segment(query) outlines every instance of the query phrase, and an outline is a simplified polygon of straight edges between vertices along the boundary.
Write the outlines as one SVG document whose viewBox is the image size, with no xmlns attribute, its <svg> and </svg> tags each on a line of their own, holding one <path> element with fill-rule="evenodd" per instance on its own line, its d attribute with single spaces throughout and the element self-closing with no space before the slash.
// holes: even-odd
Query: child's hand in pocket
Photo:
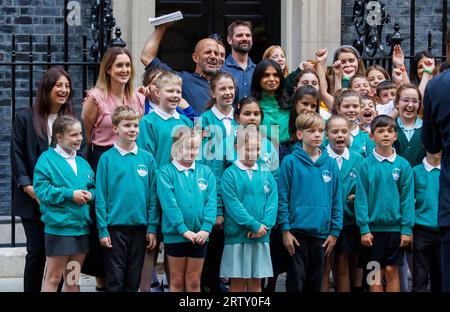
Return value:
<svg viewBox="0 0 450 312">
<path fill-rule="evenodd" d="M 112 245 L 110 237 L 102 237 L 104 238 L 100 238 L 100 242 L 101 246 L 107 247 L 108 248 L 112 248 Z"/>
<path fill-rule="evenodd" d="M 350 194 L 347 199 L 349 201 L 353 201 L 355 197 L 355 194 Z"/>
<path fill-rule="evenodd" d="M 200 244 L 198 245 L 203 245 L 206 241 L 209 236 L 209 233 L 206 231 L 202 230 L 196 233 L 195 243 Z"/>
<path fill-rule="evenodd" d="M 188 231 L 184 232 L 182 236 L 190 241 L 194 244 L 195 244 L 196 237 L 196 233 L 195 233 L 191 231 Z"/>
</svg>

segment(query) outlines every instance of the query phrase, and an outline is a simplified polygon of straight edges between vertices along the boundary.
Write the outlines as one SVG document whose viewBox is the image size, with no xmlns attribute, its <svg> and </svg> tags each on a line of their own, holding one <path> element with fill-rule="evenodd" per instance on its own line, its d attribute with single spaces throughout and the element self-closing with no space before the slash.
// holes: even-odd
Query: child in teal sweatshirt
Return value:
<svg viewBox="0 0 450 312">
<path fill-rule="evenodd" d="M 360 171 L 357 182 L 355 205 L 356 224 L 360 229 L 362 249 L 360 255 L 360 265 L 365 269 L 370 269 L 374 263 L 382 270 L 369 273 L 369 275 L 376 278 L 369 283 L 369 290 L 374 291 L 384 291 L 381 279 L 386 278 L 386 291 L 400 291 L 400 283 L 397 265 L 403 265 L 403 253 L 401 249 L 408 246 L 411 241 L 412 228 L 414 224 L 414 187 L 412 169 L 407 161 L 396 154 L 392 146 L 397 137 L 395 120 L 386 115 L 379 115 L 371 123 L 371 136 L 375 140 L 376 147 L 361 164 Z"/>
<path fill-rule="evenodd" d="M 200 278 L 206 252 L 208 238 L 215 223 L 217 214 L 216 180 L 211 169 L 205 165 L 195 161 L 201 145 L 201 136 L 195 131 L 187 127 L 183 127 L 176 130 L 171 152 L 173 161 L 160 169 L 157 176 L 157 189 L 162 211 L 162 231 L 164 235 L 164 247 L 168 256 L 170 276 L 170 292 L 176 292 L 183 291 L 200 292 Z"/>
<path fill-rule="evenodd" d="M 172 73 L 164 72 L 159 77 L 156 82 L 157 88 L 155 92 L 160 104 L 154 108 L 156 109 L 143 117 L 139 125 L 139 135 L 136 142 L 139 147 L 151 153 L 155 157 L 157 168 L 160 168 L 170 162 L 170 139 L 177 127 L 184 126 L 193 127 L 192 121 L 187 117 L 178 113 L 176 108 L 181 100 L 181 90 L 182 82 L 180 77 Z"/>
<path fill-rule="evenodd" d="M 47 272 L 42 290 L 56 292 L 59 282 L 64 274 L 64 291 L 79 291 L 79 272 L 75 272 L 76 283 L 68 283 L 66 265 L 72 261 L 78 262 L 80 269 L 89 249 L 89 226 L 92 222 L 90 215 L 90 207 L 88 203 L 94 199 L 94 174 L 88 163 L 82 158 L 75 154 L 79 150 L 82 140 L 81 124 L 76 118 L 69 115 L 62 115 L 55 120 L 52 127 L 53 142 L 56 143 L 56 148 L 51 147 L 39 157 L 35 168 L 33 188 L 40 203 L 40 208 L 45 226 L 45 245 L 47 260 Z"/>
<path fill-rule="evenodd" d="M 288 265 L 286 285 L 286 290 L 298 292 L 307 291 L 320 292 L 324 267 L 324 255 L 329 255 L 336 242 L 342 227 L 343 214 L 342 199 L 342 189 L 338 166 L 325 150 L 320 149 L 324 134 L 324 121 L 318 113 L 309 112 L 299 115 L 296 121 L 297 137 L 303 144 L 296 144 L 292 153 L 285 157 L 282 164 L 278 183 L 279 191 L 279 206 L 278 219 L 283 235 L 283 242 L 288 250 L 290 257 Z"/>
<path fill-rule="evenodd" d="M 364 158 L 357 152 L 351 151 L 347 148 L 350 135 L 350 124 L 346 117 L 339 115 L 332 115 L 328 120 L 326 124 L 326 133 L 329 143 L 327 150 L 329 156 L 335 159 L 339 168 L 342 184 L 343 206 L 344 210 L 343 219 L 343 228 L 335 246 L 334 259 L 335 264 L 333 268 L 336 278 L 336 290 L 340 292 L 350 292 L 352 286 L 361 288 L 362 273 L 357 267 L 357 256 L 359 251 L 360 241 L 359 228 L 355 225 L 354 200 L 356 188 L 356 179 L 358 175 L 360 165 Z M 327 257 L 326 262 L 326 268 L 324 275 L 323 291 L 329 291 L 329 273 L 332 265 L 332 257 Z"/>
<path fill-rule="evenodd" d="M 261 292 L 261 278 L 273 276 L 269 244 L 270 230 L 275 225 L 278 201 L 277 185 L 271 173 L 267 171 L 262 171 L 257 161 L 262 138 L 255 126 L 250 126 L 237 131 L 236 143 L 238 158 L 234 164 L 225 171 L 221 185 L 225 209 L 225 221 L 224 225 L 225 237 L 225 244 L 220 269 L 222 277 L 230 278 L 230 292 Z"/>
<path fill-rule="evenodd" d="M 427 156 L 423 159 L 423 163 L 413 168 L 414 177 L 415 203 L 415 225 L 413 230 L 414 236 L 413 261 L 413 292 L 426 292 L 430 280 L 431 292 L 442 292 L 441 253 L 441 242 L 438 225 L 438 210 L 439 180 L 441 168 L 441 153 L 435 154 L 427 153 Z"/>
<path fill-rule="evenodd" d="M 134 292 L 138 291 L 141 272 L 147 240 L 148 244 L 147 248 L 152 249 L 156 246 L 156 233 L 159 222 L 159 215 L 156 209 L 156 191 L 155 186 L 156 164 L 152 155 L 148 152 L 137 147 L 135 141 L 139 131 L 139 114 L 127 106 L 121 106 L 116 109 L 112 115 L 113 131 L 118 134 L 119 140 L 113 147 L 101 156 L 97 170 L 97 182 L 96 213 L 100 242 L 103 247 L 106 279 L 106 287 L 108 292 Z"/>
</svg>

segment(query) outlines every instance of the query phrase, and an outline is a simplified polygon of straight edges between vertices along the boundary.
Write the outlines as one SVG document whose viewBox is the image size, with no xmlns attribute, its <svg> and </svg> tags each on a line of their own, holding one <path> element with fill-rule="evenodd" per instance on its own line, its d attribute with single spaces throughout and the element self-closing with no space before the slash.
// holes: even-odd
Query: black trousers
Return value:
<svg viewBox="0 0 450 312">
<path fill-rule="evenodd" d="M 111 240 L 112 248 L 103 247 L 103 256 L 106 280 L 106 287 L 108 292 L 138 292 L 140 281 L 146 246 L 146 226 L 114 226 L 108 228 Z"/>
<path fill-rule="evenodd" d="M 441 240 L 438 232 L 427 229 L 416 225 L 413 232 L 414 236 L 413 265 L 413 283 L 412 292 L 423 292 L 427 291 L 428 282 L 430 279 L 431 292 L 442 292 L 441 254 Z"/>
<path fill-rule="evenodd" d="M 218 293 L 220 292 L 220 268 L 221 262 L 224 246 L 224 230 L 213 227 L 211 233 L 209 237 L 209 241 L 201 278 L 202 290 L 207 292 Z"/>
<path fill-rule="evenodd" d="M 442 275 L 443 281 L 443 291 L 446 292 L 450 292 L 450 227 L 441 227 L 440 229 L 441 243 L 441 261 L 442 269 L 443 277 Z"/>
<path fill-rule="evenodd" d="M 286 287 L 286 292 L 320 292 L 321 290 L 324 265 L 324 250 L 322 246 L 324 240 L 319 238 L 312 237 L 298 232 L 292 232 L 301 246 L 296 246 L 294 242 L 295 254 L 289 258 L 287 270 Z"/>
<path fill-rule="evenodd" d="M 41 292 L 42 284 L 46 260 L 45 252 L 44 223 L 40 220 L 21 218 L 25 233 L 26 239 L 26 246 L 27 254 L 25 258 L 24 281 L 24 292 Z"/>
</svg>

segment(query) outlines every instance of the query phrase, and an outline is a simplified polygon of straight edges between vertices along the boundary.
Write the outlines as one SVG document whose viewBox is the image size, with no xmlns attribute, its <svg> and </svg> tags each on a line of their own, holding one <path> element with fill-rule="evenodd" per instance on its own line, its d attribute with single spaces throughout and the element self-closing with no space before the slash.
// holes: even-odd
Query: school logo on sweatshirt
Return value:
<svg viewBox="0 0 450 312">
<path fill-rule="evenodd" d="M 94 176 L 92 172 L 88 170 L 87 173 L 87 177 L 89 181 L 94 182 L 95 182 L 95 180 Z"/>
<path fill-rule="evenodd" d="M 265 194 L 266 194 L 270 193 L 271 189 L 270 185 L 268 181 L 265 181 L 263 187 Z"/>
<path fill-rule="evenodd" d="M 350 178 L 353 180 L 357 178 L 357 170 L 354 168 L 352 168 L 349 173 Z"/>
<path fill-rule="evenodd" d="M 206 180 L 203 178 L 199 178 L 197 181 L 199 187 L 201 191 L 203 191 L 207 189 L 208 188 L 208 184 Z"/>
<path fill-rule="evenodd" d="M 322 176 L 323 180 L 325 183 L 329 183 L 332 179 L 332 173 L 330 171 L 326 170 L 325 169 L 322 173 Z"/>
<path fill-rule="evenodd" d="M 396 181 L 400 178 L 401 169 L 399 168 L 394 168 L 392 172 L 393 179 Z"/>
<path fill-rule="evenodd" d="M 147 166 L 146 166 L 142 164 L 141 164 L 137 166 L 137 172 L 139 176 L 143 177 L 147 176 L 148 172 L 148 170 Z"/>
<path fill-rule="evenodd" d="M 270 167 L 272 163 L 273 160 L 271 155 L 268 153 L 264 153 L 261 158 L 267 167 Z"/>
</svg>

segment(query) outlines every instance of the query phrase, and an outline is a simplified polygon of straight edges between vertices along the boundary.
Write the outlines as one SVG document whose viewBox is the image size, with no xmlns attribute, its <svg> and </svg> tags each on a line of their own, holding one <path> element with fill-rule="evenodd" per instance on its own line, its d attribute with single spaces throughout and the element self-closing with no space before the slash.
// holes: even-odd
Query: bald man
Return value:
<svg viewBox="0 0 450 312">
<path fill-rule="evenodd" d="M 168 23 L 157 26 L 146 42 L 141 53 L 141 61 L 147 70 L 153 67 L 158 67 L 164 70 L 176 73 L 182 78 L 182 96 L 192 107 L 198 115 L 204 112 L 206 104 L 210 99 L 210 88 L 209 81 L 214 73 L 216 73 L 219 67 L 219 45 L 216 40 L 207 38 L 199 40 L 192 54 L 192 59 L 195 64 L 195 71 L 191 73 L 184 71 L 180 72 L 176 71 L 156 57 L 159 49 L 160 43 L 166 31 L 173 23 Z"/>
</svg>

